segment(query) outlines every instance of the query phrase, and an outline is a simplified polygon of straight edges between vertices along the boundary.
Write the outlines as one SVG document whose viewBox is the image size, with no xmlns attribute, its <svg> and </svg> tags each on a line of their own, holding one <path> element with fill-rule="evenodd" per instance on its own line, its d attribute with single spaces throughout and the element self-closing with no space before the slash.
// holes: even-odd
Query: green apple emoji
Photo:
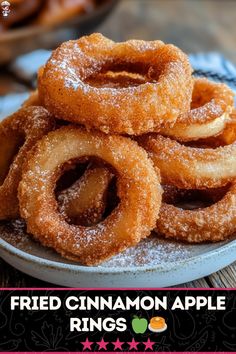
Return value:
<svg viewBox="0 0 236 354">
<path fill-rule="evenodd" d="M 148 325 L 148 321 L 144 318 L 140 318 L 137 316 L 133 316 L 133 318 L 132 323 L 131 321 L 133 331 L 137 334 L 141 334 L 145 333 L 145 332 L 147 329 Z"/>
</svg>

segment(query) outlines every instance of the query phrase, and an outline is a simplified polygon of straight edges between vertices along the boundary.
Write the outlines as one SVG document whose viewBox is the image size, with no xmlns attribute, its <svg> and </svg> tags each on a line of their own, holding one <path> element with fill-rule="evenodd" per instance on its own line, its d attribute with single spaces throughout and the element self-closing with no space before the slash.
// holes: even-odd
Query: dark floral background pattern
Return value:
<svg viewBox="0 0 236 354">
<path fill-rule="evenodd" d="M 140 291 L 132 290 L 122 291 L 116 290 L 112 291 L 96 290 L 87 291 L 69 290 L 59 290 L 41 290 L 29 291 L 18 290 L 8 291 L 3 289 L 0 293 L 0 351 L 43 351 L 47 352 L 58 351 L 81 351 L 84 346 L 80 343 L 85 341 L 87 337 L 93 342 L 92 351 L 98 351 L 97 342 L 103 338 L 108 343 L 107 348 L 108 352 L 114 350 L 113 342 L 119 337 L 120 341 L 125 342 L 122 347 L 123 352 L 130 350 L 127 342 L 131 342 L 132 338 L 139 342 L 150 340 L 154 342 L 153 351 L 219 351 L 236 352 L 236 291 L 219 290 L 181 290 L 160 290 Z M 167 296 L 170 304 L 172 304 L 177 295 L 183 300 L 186 295 L 197 296 L 211 296 L 214 302 L 217 296 L 226 296 L 226 311 L 211 311 L 206 308 L 198 311 L 193 308 L 187 311 L 175 310 L 125 311 L 121 310 L 113 311 L 109 310 L 99 311 L 95 310 L 87 311 L 70 311 L 64 307 L 64 300 L 71 295 L 77 296 L 84 295 L 92 297 L 99 295 L 106 297 L 110 295 L 123 297 L 128 296 L 133 299 L 139 296 Z M 128 327 L 125 332 L 70 332 L 69 325 L 71 317 L 90 317 L 94 319 L 100 317 L 104 318 L 109 317 L 126 317 Z M 30 311 L 10 310 L 10 299 L 13 295 L 18 296 L 22 295 L 33 296 L 59 296 L 63 304 L 59 310 L 53 311 Z M 132 331 L 131 322 L 134 315 L 140 316 L 149 320 L 153 317 L 158 315 L 165 318 L 168 328 L 162 333 L 154 333 L 147 331 L 143 334 L 136 334 Z"/>
</svg>

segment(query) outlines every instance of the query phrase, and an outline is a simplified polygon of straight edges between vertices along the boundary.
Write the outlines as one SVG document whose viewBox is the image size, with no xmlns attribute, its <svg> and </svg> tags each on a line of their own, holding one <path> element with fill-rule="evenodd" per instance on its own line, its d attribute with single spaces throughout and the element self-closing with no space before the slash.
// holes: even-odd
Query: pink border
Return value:
<svg viewBox="0 0 236 354">
<path fill-rule="evenodd" d="M 120 354 L 133 353 L 154 353 L 165 354 L 180 353 L 199 354 L 204 354 L 202 353 L 211 354 L 225 354 L 230 353 L 232 354 L 234 352 L 156 352 L 152 351 L 144 352 L 125 352 L 121 351 L 113 352 L 100 352 L 102 351 L 96 352 L 91 351 L 87 351 L 85 352 L 47 352 L 47 354 L 63 354 L 68 353 L 66 354 L 75 353 L 92 353 L 107 354 L 122 353 Z M 45 352 L 0 352 L 0 353 L 17 354 L 36 354 L 34 353 L 41 354 L 45 354 Z"/>
<path fill-rule="evenodd" d="M 54 287 L 44 288 L 34 288 L 28 287 L 30 288 L 26 288 L 22 287 L 24 288 L 0 288 L 1 292 L 3 290 L 9 291 L 18 290 L 33 290 L 31 291 L 38 290 L 58 290 L 62 291 L 66 290 L 68 291 L 75 290 L 79 291 L 102 290 L 106 290 L 110 291 L 115 290 L 134 290 L 139 291 L 139 290 L 143 291 L 144 290 L 151 291 L 156 290 L 160 291 L 164 290 L 171 291 L 188 290 L 192 290 L 197 291 L 195 290 L 216 291 L 214 290 L 227 291 L 236 290 L 236 288 L 180 288 L 131 288 L 68 288 L 58 288 Z"/>
</svg>

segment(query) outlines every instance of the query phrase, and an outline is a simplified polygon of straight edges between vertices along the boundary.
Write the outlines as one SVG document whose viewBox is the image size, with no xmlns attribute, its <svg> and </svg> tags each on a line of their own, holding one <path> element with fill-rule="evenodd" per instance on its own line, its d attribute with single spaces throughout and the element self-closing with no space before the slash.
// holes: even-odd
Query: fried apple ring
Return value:
<svg viewBox="0 0 236 354">
<path fill-rule="evenodd" d="M 58 197 L 59 211 L 68 218 L 68 221 L 73 224 L 89 226 L 100 222 L 101 221 L 106 207 L 107 195 L 109 184 L 113 176 L 109 169 L 102 167 L 94 167 L 87 169 L 81 178 L 77 180 L 74 184 L 60 193 Z"/>
<path fill-rule="evenodd" d="M 171 137 L 179 141 L 191 141 L 214 136 L 222 132 L 227 124 L 230 120 L 229 114 L 231 113 L 234 103 L 234 94 L 230 88 L 226 85 L 221 83 L 215 83 L 208 80 L 208 79 L 199 78 L 194 80 L 194 87 L 192 96 L 191 111 L 181 115 L 173 126 L 169 126 L 167 125 L 162 128 L 160 132 L 163 135 Z"/>
<path fill-rule="evenodd" d="M 232 144 L 236 139 L 236 109 L 234 109 L 232 113 L 230 115 L 230 120 L 226 126 L 223 132 L 218 136 L 218 140 L 220 141 L 221 146 L 228 145 Z"/>
<path fill-rule="evenodd" d="M 44 5 L 37 18 L 35 21 L 36 24 L 43 25 L 57 25 L 66 21 L 82 13 L 90 12 L 95 9 L 95 4 L 93 0 L 72 0 L 74 1 L 68 0 L 46 0 Z"/>
<path fill-rule="evenodd" d="M 131 246 L 136 244 L 143 238 L 147 237 L 155 225 L 161 202 L 162 191 L 159 178 L 151 162 L 148 158 L 146 152 L 133 141 L 128 138 L 117 136 L 110 136 L 97 132 L 87 132 L 81 128 L 68 126 L 59 129 L 49 134 L 40 141 L 36 146 L 25 166 L 19 189 L 19 195 L 21 216 L 26 220 L 28 232 L 32 233 L 41 243 L 56 250 L 67 258 L 79 258 L 82 264 L 94 265 Z M 63 166 L 66 162 L 80 159 L 85 157 L 94 157 L 103 160 L 112 166 L 117 177 L 117 193 L 120 199 L 120 203 L 104 221 L 94 226 L 86 227 L 68 224 L 62 214 L 59 213 L 54 193 L 55 184 L 60 176 Z"/>
<path fill-rule="evenodd" d="M 9 117 L 3 120 L 0 125 L 0 195 L 0 220 L 5 219 L 14 218 L 19 216 L 19 211 L 17 193 L 18 186 L 21 179 L 22 170 L 22 166 L 27 157 L 27 154 L 34 144 L 46 134 L 53 129 L 54 123 L 52 118 L 48 112 L 42 107 L 30 107 L 28 108 L 23 108 Z"/>
<path fill-rule="evenodd" d="M 38 82 L 39 97 L 45 107 L 54 115 L 59 118 L 84 125 L 88 128 L 95 128 L 107 133 L 113 133 L 133 135 L 139 135 L 146 132 L 157 131 L 165 121 L 174 122 L 180 114 L 189 111 L 193 84 L 191 74 L 192 70 L 187 57 L 181 50 L 172 45 L 166 45 L 160 41 L 147 42 L 139 40 L 132 40 L 121 43 L 115 43 L 100 34 L 93 34 L 79 39 L 79 40 L 66 42 L 56 49 L 46 64 Z M 121 87 L 110 87 L 103 82 L 102 86 L 96 84 L 96 77 L 110 72 L 115 73 L 138 74 L 146 78 L 145 83 Z"/>
<path fill-rule="evenodd" d="M 190 210 L 186 210 L 176 206 L 165 203 L 162 203 L 159 217 L 157 221 L 156 232 L 163 235 L 168 238 L 172 238 L 193 243 L 198 243 L 208 241 L 215 242 L 224 240 L 230 237 L 236 230 L 236 183 L 234 181 L 222 199 L 221 199 L 212 205 L 207 207 Z"/>
<path fill-rule="evenodd" d="M 169 138 L 154 134 L 149 134 L 138 139 L 140 143 L 147 151 L 155 166 L 161 170 L 162 184 L 170 184 L 185 189 L 197 189 L 216 188 L 225 185 L 236 178 L 236 142 L 223 147 L 219 147 L 215 149 L 211 148 L 206 148 L 186 146 Z"/>
</svg>

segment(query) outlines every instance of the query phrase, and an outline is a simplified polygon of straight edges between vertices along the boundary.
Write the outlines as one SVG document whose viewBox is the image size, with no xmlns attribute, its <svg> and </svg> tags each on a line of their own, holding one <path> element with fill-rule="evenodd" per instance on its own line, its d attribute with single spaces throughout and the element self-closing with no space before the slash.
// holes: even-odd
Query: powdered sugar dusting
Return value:
<svg viewBox="0 0 236 354">
<path fill-rule="evenodd" d="M 185 258 L 189 258 L 191 254 L 186 245 L 178 243 L 167 241 L 153 235 L 153 236 L 140 242 L 139 244 L 134 247 L 132 247 L 123 252 L 118 254 L 102 264 L 100 267 L 123 267 L 125 268 L 131 266 L 154 266 L 163 263 L 168 262 L 172 262 L 180 260 Z"/>
<path fill-rule="evenodd" d="M 208 245 L 189 245 L 182 243 L 163 239 L 153 233 L 152 236 L 142 241 L 137 246 L 132 247 L 121 253 L 113 257 L 107 261 L 99 265 L 98 269 L 104 268 L 119 267 L 126 269 L 127 267 L 144 266 L 151 266 L 164 265 L 165 263 L 174 262 L 182 260 L 186 260 L 205 251 L 205 249 L 217 247 L 221 243 Z M 15 247 L 27 253 L 51 260 L 63 263 L 67 263 L 78 264 L 65 259 L 52 250 L 41 245 L 37 242 L 29 235 L 26 232 L 26 228 L 23 220 L 14 220 L 16 221 L 2 222 L 0 224 L 0 234 L 3 239 Z"/>
</svg>

